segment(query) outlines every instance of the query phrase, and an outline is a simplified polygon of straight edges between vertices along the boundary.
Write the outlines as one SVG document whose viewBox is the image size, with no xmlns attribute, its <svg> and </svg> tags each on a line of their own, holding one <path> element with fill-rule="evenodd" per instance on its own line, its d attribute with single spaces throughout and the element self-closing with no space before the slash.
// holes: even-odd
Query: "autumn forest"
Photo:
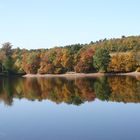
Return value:
<svg viewBox="0 0 140 140">
<path fill-rule="evenodd" d="M 109 39 L 105 39 L 94 42 L 91 41 L 89 44 L 77 44 L 64 46 L 56 47 L 49 49 L 41 49 L 31 50 L 16 48 L 11 48 L 13 47 L 11 43 L 7 42 L 3 44 L 0 50 L 0 75 L 29 74 L 61 74 L 69 72 L 84 73 L 107 72 L 114 73 L 125 72 L 140 71 L 140 36 L 130 36 L 128 37 L 122 36 L 122 38 L 114 39 L 115 38 Z"/>
</svg>

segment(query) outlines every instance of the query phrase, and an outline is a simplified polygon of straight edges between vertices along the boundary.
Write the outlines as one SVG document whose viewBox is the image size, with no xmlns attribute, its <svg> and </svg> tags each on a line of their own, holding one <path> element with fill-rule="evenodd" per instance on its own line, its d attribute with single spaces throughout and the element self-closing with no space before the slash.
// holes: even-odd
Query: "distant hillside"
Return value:
<svg viewBox="0 0 140 140">
<path fill-rule="evenodd" d="M 12 45 L 8 42 L 3 44 L 0 50 L 0 74 L 12 74 L 23 73 L 27 74 L 30 73 L 37 74 L 35 73 L 46 74 L 59 74 L 68 72 L 73 71 L 80 73 L 104 72 L 129 72 L 134 71 L 140 69 L 140 36 L 130 36 L 128 37 L 122 36 L 122 38 L 105 39 L 94 42 L 92 41 L 88 44 L 76 44 L 58 47 L 53 48 L 49 49 L 42 49 L 30 50 L 17 48 L 12 50 Z"/>
<path fill-rule="evenodd" d="M 122 36 L 122 38 L 117 38 L 107 39 L 109 40 L 105 39 L 94 42 L 92 42 L 88 45 L 92 45 L 92 47 L 103 47 L 107 48 L 110 52 L 122 52 L 134 50 L 140 50 L 140 36 L 130 36 L 128 37 Z"/>
</svg>

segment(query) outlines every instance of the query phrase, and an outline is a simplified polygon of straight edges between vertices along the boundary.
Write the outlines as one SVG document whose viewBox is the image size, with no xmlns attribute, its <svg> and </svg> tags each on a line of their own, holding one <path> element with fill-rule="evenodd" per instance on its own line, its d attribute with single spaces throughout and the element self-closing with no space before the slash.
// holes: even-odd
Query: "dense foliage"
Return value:
<svg viewBox="0 0 140 140">
<path fill-rule="evenodd" d="M 8 42 L 3 44 L 0 50 L 0 74 L 37 74 L 35 73 L 44 74 L 60 74 L 73 71 L 74 72 L 81 73 L 104 72 L 123 72 L 140 71 L 140 36 L 133 36 L 127 37 L 123 36 L 122 38 L 118 39 L 106 39 L 95 42 L 91 42 L 88 44 L 77 44 L 61 47 L 57 47 L 49 49 L 44 49 L 30 50 L 17 48 L 12 50 L 12 44 Z"/>
<path fill-rule="evenodd" d="M 96 50 L 95 55 L 93 57 L 93 64 L 98 71 L 103 72 L 107 72 L 107 70 L 110 60 L 110 56 L 109 51 L 105 48 L 99 48 L 97 49 Z"/>
</svg>

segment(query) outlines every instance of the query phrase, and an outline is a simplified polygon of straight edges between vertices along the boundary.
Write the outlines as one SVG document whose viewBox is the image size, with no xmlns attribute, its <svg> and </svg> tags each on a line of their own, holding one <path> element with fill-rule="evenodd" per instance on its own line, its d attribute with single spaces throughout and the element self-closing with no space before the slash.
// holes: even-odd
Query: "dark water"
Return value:
<svg viewBox="0 0 140 140">
<path fill-rule="evenodd" d="M 98 79 L 92 78 L 78 78 L 74 79 L 58 78 L 0 78 L 0 140 L 94 140 L 139 140 L 140 138 L 140 78 L 126 77 L 103 77 Z"/>
</svg>

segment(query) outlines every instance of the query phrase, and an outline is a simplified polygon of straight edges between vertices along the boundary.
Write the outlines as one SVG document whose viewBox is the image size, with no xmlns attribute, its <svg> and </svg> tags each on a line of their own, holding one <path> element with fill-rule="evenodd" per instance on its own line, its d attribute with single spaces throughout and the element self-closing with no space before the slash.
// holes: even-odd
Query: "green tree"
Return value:
<svg viewBox="0 0 140 140">
<path fill-rule="evenodd" d="M 11 43 L 7 42 L 3 44 L 1 50 L 2 51 L 4 52 L 7 57 L 10 57 L 12 54 L 12 47 L 13 45 Z"/>
<path fill-rule="evenodd" d="M 110 58 L 110 56 L 109 51 L 105 48 L 97 48 L 93 57 L 93 63 L 94 67 L 98 70 L 97 71 L 103 72 L 107 72 L 107 68 L 109 64 L 111 56 Z"/>
<path fill-rule="evenodd" d="M 12 57 L 8 56 L 10 57 L 5 57 L 7 58 L 3 61 L 3 65 L 5 69 L 7 74 L 11 74 L 13 72 L 12 68 L 14 63 L 12 59 Z"/>
<path fill-rule="evenodd" d="M 0 59 L 2 67 L 2 72 L 4 72 L 5 70 L 6 74 L 10 74 L 12 71 L 13 64 L 12 53 L 12 44 L 8 42 L 7 42 L 3 44 L 1 49 L 0 52 L 0 57 L 1 61 Z"/>
</svg>

